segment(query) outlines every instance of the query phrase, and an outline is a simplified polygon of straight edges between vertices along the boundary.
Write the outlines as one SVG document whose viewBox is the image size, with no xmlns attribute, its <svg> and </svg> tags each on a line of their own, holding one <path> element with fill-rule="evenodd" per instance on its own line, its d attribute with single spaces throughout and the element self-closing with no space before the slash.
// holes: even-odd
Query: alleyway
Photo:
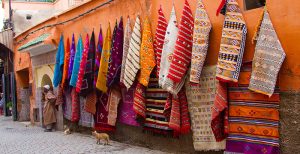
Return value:
<svg viewBox="0 0 300 154">
<path fill-rule="evenodd" d="M 14 122 L 9 118 L 4 117 L 0 116 L 0 154 L 42 154 L 59 154 L 57 153 L 66 154 L 73 154 L 106 153 L 127 153 L 134 154 L 132 153 L 142 154 L 153 153 L 158 154 L 162 152 L 140 147 L 133 146 L 116 142 L 110 142 L 110 145 L 106 146 L 96 144 L 94 138 L 88 135 L 74 134 L 66 136 L 60 131 L 48 133 L 43 132 L 42 128 L 29 126 L 29 127 L 19 122 Z"/>
</svg>

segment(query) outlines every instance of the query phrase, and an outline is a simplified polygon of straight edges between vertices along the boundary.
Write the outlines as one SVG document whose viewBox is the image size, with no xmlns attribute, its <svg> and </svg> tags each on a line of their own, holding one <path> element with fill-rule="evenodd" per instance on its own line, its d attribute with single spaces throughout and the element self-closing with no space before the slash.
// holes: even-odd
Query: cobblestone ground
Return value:
<svg viewBox="0 0 300 154">
<path fill-rule="evenodd" d="M 120 143 L 111 141 L 110 145 L 106 146 L 102 145 L 97 145 L 95 139 L 91 136 L 79 134 L 64 135 L 63 132 L 49 132 L 45 133 L 42 128 L 29 126 L 30 127 L 26 127 L 26 125 L 19 122 L 13 122 L 10 118 L 4 117 L 0 117 L 0 154 L 64 154 L 86 154 L 93 153 L 112 153 L 149 154 L 159 154 L 164 152 L 162 152 L 149 149 Z"/>
</svg>

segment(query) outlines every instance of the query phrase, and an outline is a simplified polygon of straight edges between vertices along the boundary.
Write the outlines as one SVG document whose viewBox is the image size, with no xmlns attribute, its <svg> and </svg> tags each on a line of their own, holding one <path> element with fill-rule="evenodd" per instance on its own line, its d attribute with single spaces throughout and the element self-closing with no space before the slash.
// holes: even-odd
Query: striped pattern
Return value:
<svg viewBox="0 0 300 154">
<path fill-rule="evenodd" d="M 158 64 L 160 68 L 158 71 L 159 71 L 159 85 L 165 89 L 167 89 L 162 86 L 165 84 L 165 81 L 167 78 L 168 73 L 170 65 L 172 60 L 172 56 L 174 51 L 178 33 L 178 29 L 177 24 L 176 14 L 174 6 L 173 5 L 172 9 L 169 22 L 168 24 L 167 31 L 165 37 L 162 51 L 160 64 Z"/>
<path fill-rule="evenodd" d="M 263 20 L 261 25 L 258 39 L 255 51 L 253 62 L 253 71 L 251 77 L 249 88 L 254 91 L 260 93 L 270 96 L 273 94 L 277 81 L 277 77 L 283 62 L 286 56 L 272 23 L 270 19 L 269 12 L 265 11 Z"/>
<path fill-rule="evenodd" d="M 122 64 L 121 66 L 120 83 L 122 83 L 124 86 L 124 79 L 125 69 L 126 61 L 128 54 L 130 41 L 132 33 L 131 22 L 130 18 L 129 17 L 128 15 L 127 23 L 125 29 L 124 37 L 123 50 Z"/>
<path fill-rule="evenodd" d="M 108 88 L 106 84 L 107 82 L 106 78 L 108 70 L 109 60 L 110 56 L 112 39 L 111 36 L 111 28 L 109 23 L 109 26 L 107 30 L 105 39 L 102 52 L 100 63 L 100 67 L 99 69 L 97 81 L 96 86 L 97 89 L 105 93 L 107 92 Z"/>
<path fill-rule="evenodd" d="M 160 8 L 158 11 L 158 21 L 155 35 L 154 42 L 154 49 L 156 57 L 157 69 L 157 77 L 159 77 L 160 66 L 162 53 L 165 37 L 167 29 L 168 24 L 161 7 Z"/>
<path fill-rule="evenodd" d="M 138 77 L 138 81 L 143 85 L 146 87 L 148 86 L 150 75 L 156 65 L 155 56 L 153 45 L 152 35 L 150 22 L 147 16 L 146 19 L 144 21 L 143 30 L 141 47 L 140 54 L 140 73 Z"/>
<path fill-rule="evenodd" d="M 193 41 L 193 34 L 194 20 L 192 14 L 192 12 L 187 0 L 185 2 L 180 24 L 179 25 L 179 29 L 178 36 L 175 47 L 174 53 L 172 57 L 172 61 L 170 67 L 167 77 L 176 83 L 180 82 L 185 75 L 191 61 L 192 49 Z"/>
<path fill-rule="evenodd" d="M 135 80 L 137 73 L 140 68 L 140 57 L 141 39 L 141 27 L 140 18 L 138 15 L 135 22 L 135 24 L 130 41 L 129 49 L 127 57 L 125 64 L 124 84 L 126 87 L 128 89 L 132 86 Z"/>
<path fill-rule="evenodd" d="M 225 82 L 238 82 L 239 75 L 242 62 L 243 58 L 245 42 L 246 38 L 247 30 L 246 24 L 241 11 L 238 4 L 235 0 L 227 0 L 226 7 L 226 11 L 225 18 L 223 26 L 221 42 L 217 65 L 217 77 L 220 81 Z"/>
<path fill-rule="evenodd" d="M 186 75 L 181 81 L 182 82 L 176 83 L 175 82 L 168 78 L 166 78 L 162 86 L 163 88 L 164 89 L 170 93 L 174 95 L 177 95 L 184 85 L 185 81 L 187 77 Z"/>
<path fill-rule="evenodd" d="M 143 118 L 144 120 L 146 117 L 146 106 L 145 93 L 145 89 L 146 89 L 142 84 L 138 83 L 137 84 L 136 88 L 134 92 L 134 97 L 133 110 L 135 111 L 136 115 Z"/>
<path fill-rule="evenodd" d="M 198 84 L 200 82 L 200 78 L 203 66 L 206 58 L 209 42 L 209 34 L 211 30 L 212 26 L 202 0 L 198 0 L 196 12 L 195 17 L 195 21 L 193 37 L 193 43 L 192 56 L 191 65 L 190 82 Z"/>
<path fill-rule="evenodd" d="M 82 85 L 85 72 L 87 61 L 89 49 L 89 36 L 87 33 L 86 38 L 86 39 L 83 52 L 82 55 L 82 57 L 80 61 L 80 64 L 78 76 L 76 84 L 76 92 L 79 93 L 80 93 Z"/>
</svg>

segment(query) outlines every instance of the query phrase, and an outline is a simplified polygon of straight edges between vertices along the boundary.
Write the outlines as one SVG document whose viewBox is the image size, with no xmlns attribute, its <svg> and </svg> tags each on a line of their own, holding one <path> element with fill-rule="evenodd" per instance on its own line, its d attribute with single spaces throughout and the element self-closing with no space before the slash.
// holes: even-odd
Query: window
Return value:
<svg viewBox="0 0 300 154">
<path fill-rule="evenodd" d="M 245 9 L 248 10 L 254 9 L 265 6 L 265 4 L 266 0 L 244 0 L 245 4 L 244 2 L 245 5 Z"/>
</svg>

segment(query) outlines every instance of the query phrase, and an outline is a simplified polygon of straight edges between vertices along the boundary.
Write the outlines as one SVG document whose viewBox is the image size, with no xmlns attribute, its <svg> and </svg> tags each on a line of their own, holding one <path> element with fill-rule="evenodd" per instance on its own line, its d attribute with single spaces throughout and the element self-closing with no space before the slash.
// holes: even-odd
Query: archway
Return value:
<svg viewBox="0 0 300 154">
<path fill-rule="evenodd" d="M 42 87 L 46 85 L 50 85 L 48 86 L 52 87 L 52 81 L 50 77 L 48 76 L 50 75 L 44 74 L 42 78 L 41 84 L 41 88 Z"/>
</svg>

